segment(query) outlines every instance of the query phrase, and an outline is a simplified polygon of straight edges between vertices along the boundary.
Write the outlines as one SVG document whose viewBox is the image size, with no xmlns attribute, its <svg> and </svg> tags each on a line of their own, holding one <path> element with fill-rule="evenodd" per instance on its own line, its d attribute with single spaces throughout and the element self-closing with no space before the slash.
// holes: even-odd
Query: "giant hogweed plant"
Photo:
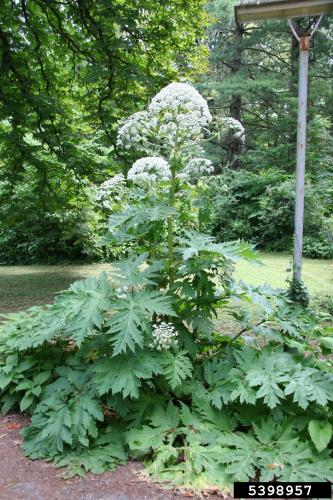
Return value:
<svg viewBox="0 0 333 500">
<path fill-rule="evenodd" d="M 124 260 L 114 262 L 108 274 L 78 282 L 57 296 L 54 304 L 8 315 L 1 326 L 0 345 L 0 395 L 3 413 L 17 409 L 31 416 L 31 424 L 23 430 L 25 453 L 33 459 L 44 458 L 52 460 L 57 467 L 67 467 L 67 476 L 112 470 L 130 457 L 145 460 L 147 474 L 151 479 L 182 488 L 205 490 L 211 488 L 228 491 L 236 480 L 288 481 L 333 480 L 333 464 L 331 452 L 333 384 L 332 364 L 321 355 L 333 348 L 329 328 L 323 338 L 310 314 L 291 305 L 282 293 L 265 287 L 259 290 L 244 284 L 235 285 L 231 278 L 232 263 L 238 258 L 254 259 L 253 250 L 243 242 L 220 243 L 203 233 L 205 206 L 200 197 L 204 189 L 203 175 L 210 172 L 212 165 L 204 158 L 202 142 L 211 118 L 206 102 L 190 85 L 172 84 L 158 93 L 146 110 L 131 116 L 119 130 L 119 145 L 143 154 L 128 172 L 127 179 L 118 176 L 102 186 L 101 200 L 116 191 L 122 194 L 121 209 L 111 215 L 105 241 L 128 244 L 137 251 Z M 223 322 L 233 316 L 233 333 L 228 332 Z M 217 330 L 214 320 L 222 312 Z"/>
</svg>

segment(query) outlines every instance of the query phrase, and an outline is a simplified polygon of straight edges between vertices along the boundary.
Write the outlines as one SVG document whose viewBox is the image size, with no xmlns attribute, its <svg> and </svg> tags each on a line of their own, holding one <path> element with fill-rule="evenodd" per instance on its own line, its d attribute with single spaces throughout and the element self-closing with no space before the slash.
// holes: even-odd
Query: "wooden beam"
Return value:
<svg viewBox="0 0 333 500">
<path fill-rule="evenodd" d="M 333 11 L 333 0 L 286 0 L 262 1 L 258 0 L 258 1 L 241 4 L 235 7 L 235 17 L 238 23 L 242 23 L 254 21 L 273 19 L 285 19 L 297 17 L 321 15 Z"/>
</svg>

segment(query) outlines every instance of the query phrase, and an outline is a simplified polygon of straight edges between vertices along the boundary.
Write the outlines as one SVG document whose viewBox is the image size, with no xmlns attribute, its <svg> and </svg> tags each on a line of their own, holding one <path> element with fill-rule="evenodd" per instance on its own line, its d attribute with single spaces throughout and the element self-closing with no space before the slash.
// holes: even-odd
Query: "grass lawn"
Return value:
<svg viewBox="0 0 333 500">
<path fill-rule="evenodd" d="M 241 279 L 249 283 L 257 285 L 267 283 L 275 287 L 287 288 L 286 278 L 291 276 L 291 272 L 286 271 L 291 268 L 292 256 L 284 254 L 278 254 L 260 253 L 260 259 L 263 264 L 259 266 L 243 262 L 237 263 L 236 274 L 236 278 Z M 333 295 L 333 260 L 324 260 L 304 259 L 303 264 L 303 271 L 302 275 L 304 283 L 308 287 L 310 294 L 314 294 Z"/>
<path fill-rule="evenodd" d="M 16 311 L 36 305 L 52 302 L 55 294 L 59 291 L 67 288 L 73 282 L 91 276 L 97 275 L 101 272 L 110 269 L 110 264 L 92 264 L 88 265 L 48 265 L 16 266 L 0 266 L 0 313 L 11 311 Z"/>
<path fill-rule="evenodd" d="M 0 266 L 0 313 L 20 310 L 37 304 L 41 304 L 52 301 L 56 292 L 66 288 L 74 281 L 95 275 L 110 268 L 110 264 L 93 264 L 91 265 L 65 265 L 43 266 Z M 250 283 L 257 284 L 268 283 L 277 287 L 285 287 L 286 270 L 290 265 L 290 256 L 281 254 L 270 254 L 262 253 L 260 257 L 263 265 L 255 265 L 247 263 L 238 263 L 236 271 L 236 277 Z M 333 295 L 333 261 L 315 260 L 305 259 L 303 276 L 306 284 L 312 294 L 320 293 Z"/>
</svg>

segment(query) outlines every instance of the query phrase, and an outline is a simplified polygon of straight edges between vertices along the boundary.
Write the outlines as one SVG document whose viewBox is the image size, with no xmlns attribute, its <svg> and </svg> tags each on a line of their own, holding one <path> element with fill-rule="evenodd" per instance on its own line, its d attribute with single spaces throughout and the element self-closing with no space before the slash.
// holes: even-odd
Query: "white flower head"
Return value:
<svg viewBox="0 0 333 500">
<path fill-rule="evenodd" d="M 125 188 L 126 183 L 125 178 L 123 174 L 118 174 L 103 182 L 97 189 L 96 200 L 102 201 L 104 206 L 106 206 L 105 201 L 113 195 L 117 194 Z"/>
<path fill-rule="evenodd" d="M 131 115 L 124 121 L 123 125 L 119 128 L 117 138 L 117 146 L 125 148 L 123 149 L 137 148 L 144 143 L 148 132 L 147 128 L 147 124 L 149 120 L 148 113 L 145 111 L 141 111 Z"/>
<path fill-rule="evenodd" d="M 243 143 L 245 142 L 245 130 L 242 124 L 237 120 L 231 117 L 224 117 L 226 118 L 222 118 L 221 123 L 222 133 L 226 131 L 227 132 L 231 133 L 235 139 Z"/>
<path fill-rule="evenodd" d="M 152 184 L 170 179 L 171 175 L 171 171 L 169 165 L 167 161 L 160 157 L 155 156 L 153 157 L 145 157 L 140 159 L 136 161 L 128 172 L 127 178 L 137 184 Z"/>
<path fill-rule="evenodd" d="M 153 325 L 152 336 L 152 341 L 149 345 L 150 349 L 155 349 L 159 351 L 164 350 L 169 350 L 172 346 L 176 346 L 178 343 L 178 337 L 179 335 L 175 328 L 171 323 L 162 322 Z"/>
<path fill-rule="evenodd" d="M 207 103 L 197 90 L 189 84 L 183 83 L 172 83 L 163 88 L 152 100 L 148 107 L 147 111 L 138 112 L 130 116 L 119 129 L 117 142 L 118 146 L 128 150 L 132 148 L 152 152 L 160 151 L 163 156 L 165 149 L 172 149 L 176 143 L 187 147 L 199 141 L 212 119 Z"/>
<path fill-rule="evenodd" d="M 197 90 L 189 84 L 183 83 L 172 83 L 163 88 L 152 100 L 148 108 L 149 115 L 158 117 L 161 126 L 157 134 L 162 138 L 166 138 L 171 144 L 176 136 L 181 136 L 187 140 L 193 140 L 199 137 L 209 124 L 212 119 L 207 103 Z"/>
<path fill-rule="evenodd" d="M 183 170 L 182 174 L 186 176 L 190 180 L 196 180 L 201 177 L 206 176 L 214 172 L 214 168 L 211 161 L 207 159 L 203 158 L 192 158 L 187 164 Z"/>
<path fill-rule="evenodd" d="M 155 115 L 165 114 L 165 121 L 168 122 L 175 118 L 176 116 L 181 117 L 190 116 L 195 119 L 200 127 L 205 127 L 211 122 L 212 118 L 206 101 L 194 87 L 185 83 L 171 83 L 161 90 L 152 100 L 148 108 L 149 112 Z"/>
</svg>

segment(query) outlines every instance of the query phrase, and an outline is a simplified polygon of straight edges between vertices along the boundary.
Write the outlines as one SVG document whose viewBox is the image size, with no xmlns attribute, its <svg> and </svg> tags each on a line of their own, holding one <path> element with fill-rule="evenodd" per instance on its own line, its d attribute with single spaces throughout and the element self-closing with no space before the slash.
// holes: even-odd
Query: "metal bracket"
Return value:
<svg viewBox="0 0 333 500">
<path fill-rule="evenodd" d="M 308 39 L 309 42 L 313 37 L 315 33 L 318 29 L 321 23 L 324 16 L 325 15 L 321 15 L 317 20 L 316 22 L 310 31 L 302 35 L 297 32 L 294 24 L 292 20 L 288 18 L 288 23 L 293 34 L 298 42 L 301 42 L 301 39 Z"/>
</svg>

